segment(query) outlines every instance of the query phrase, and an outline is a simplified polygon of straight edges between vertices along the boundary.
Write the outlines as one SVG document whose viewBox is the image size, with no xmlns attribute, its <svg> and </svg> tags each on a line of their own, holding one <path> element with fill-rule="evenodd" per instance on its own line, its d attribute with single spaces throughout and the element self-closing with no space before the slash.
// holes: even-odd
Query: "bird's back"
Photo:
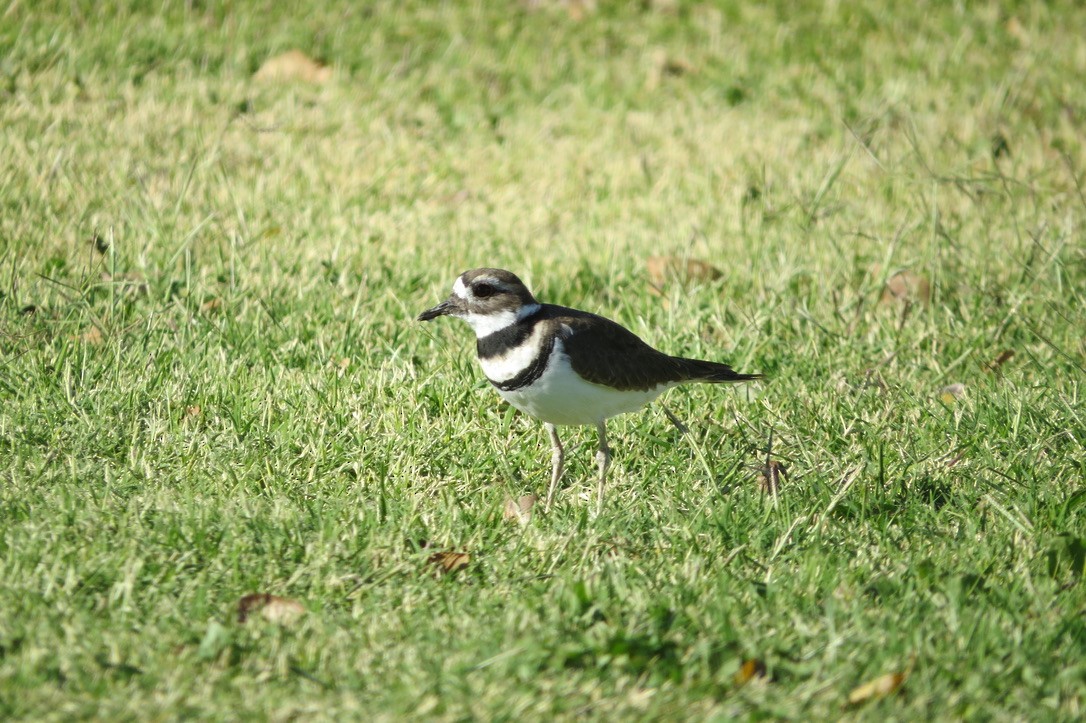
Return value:
<svg viewBox="0 0 1086 723">
<path fill-rule="evenodd" d="M 622 390 L 648 390 L 659 386 L 693 381 L 719 383 L 743 381 L 760 378 L 760 375 L 739 374 L 727 365 L 715 362 L 671 356 L 652 347 L 631 331 L 609 319 L 589 312 L 547 304 L 541 310 L 547 323 L 555 325 L 574 371 L 588 381 Z"/>
</svg>

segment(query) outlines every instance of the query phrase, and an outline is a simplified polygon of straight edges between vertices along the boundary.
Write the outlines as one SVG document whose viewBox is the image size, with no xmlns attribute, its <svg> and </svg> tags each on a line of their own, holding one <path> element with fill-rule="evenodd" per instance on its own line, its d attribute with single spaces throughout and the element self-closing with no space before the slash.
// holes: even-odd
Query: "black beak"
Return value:
<svg viewBox="0 0 1086 723">
<path fill-rule="evenodd" d="M 455 308 L 454 304 L 450 300 L 446 300 L 435 306 L 420 313 L 417 318 L 418 321 L 428 321 L 444 315 L 450 314 Z"/>
</svg>

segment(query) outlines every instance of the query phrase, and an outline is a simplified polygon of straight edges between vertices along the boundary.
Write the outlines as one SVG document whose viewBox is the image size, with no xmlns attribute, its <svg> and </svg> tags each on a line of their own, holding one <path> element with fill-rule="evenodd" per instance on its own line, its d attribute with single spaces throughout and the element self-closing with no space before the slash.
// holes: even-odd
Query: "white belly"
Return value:
<svg viewBox="0 0 1086 723">
<path fill-rule="evenodd" d="M 670 385 L 664 384 L 650 390 L 632 390 L 622 391 L 585 381 L 574 372 L 559 340 L 555 344 L 547 369 L 536 381 L 527 387 L 511 391 L 498 391 L 499 395 L 518 409 L 542 421 L 557 425 L 592 425 L 619 414 L 636 411 L 668 389 Z"/>
</svg>

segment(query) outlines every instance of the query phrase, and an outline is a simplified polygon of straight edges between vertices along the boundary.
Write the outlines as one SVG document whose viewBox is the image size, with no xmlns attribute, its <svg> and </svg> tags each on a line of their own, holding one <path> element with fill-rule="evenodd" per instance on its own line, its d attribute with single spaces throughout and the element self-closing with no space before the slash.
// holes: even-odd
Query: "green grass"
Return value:
<svg viewBox="0 0 1086 723">
<path fill-rule="evenodd" d="M 1086 531 L 1084 373 L 1086 369 L 1086 95 L 1085 12 L 1077 3 L 933 5 L 788 3 L 599 4 L 581 17 L 554 3 L 373 3 L 288 12 L 271 3 L 71 3 L 13 3 L 0 14 L 0 710 L 2 719 L 335 718 L 715 718 L 1077 719 L 1086 705 Z M 450 321 L 417 325 L 413 316 L 445 295 L 456 273 L 481 264 L 512 268 L 545 300 L 604 312 L 671 353 L 720 359 L 770 378 L 751 387 L 676 389 L 664 401 L 691 431 L 682 436 L 657 406 L 610 423 L 616 456 L 602 516 L 592 516 L 594 432 L 567 429 L 569 465 L 555 510 L 522 526 L 501 519 L 505 497 L 545 491 L 550 453 L 542 426 L 501 404 L 476 367 L 469 328 Z M 255 82 L 253 75 L 266 58 L 297 47 L 335 69 L 329 84 Z M 726 271 L 717 281 L 674 282 L 652 295 L 645 260 L 659 253 L 704 260 Z M 295 625 L 235 621 L 238 599 L 254 591 L 298 599 L 308 611 Z M 931 282 L 931 304 L 879 303 L 886 279 L 904 269 Z M 907 672 L 899 693 L 850 707 L 848 693 L 869 679 Z M 771 449 L 788 473 L 776 498 L 762 492 L 757 472 Z M 436 549 L 469 552 L 468 568 L 440 576 L 427 561 Z M 763 660 L 768 676 L 740 686 L 734 675 L 746 659 Z"/>
</svg>

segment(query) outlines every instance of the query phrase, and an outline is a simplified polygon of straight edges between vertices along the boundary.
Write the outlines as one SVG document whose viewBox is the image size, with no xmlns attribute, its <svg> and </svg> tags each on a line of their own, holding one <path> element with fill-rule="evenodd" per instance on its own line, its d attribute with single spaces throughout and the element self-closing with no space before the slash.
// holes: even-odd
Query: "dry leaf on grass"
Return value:
<svg viewBox="0 0 1086 723">
<path fill-rule="evenodd" d="M 1029 44 L 1029 35 L 1023 26 L 1020 20 L 1015 16 L 1011 16 L 1006 22 L 1005 27 L 1008 35 L 1013 38 L 1022 46 Z"/>
<path fill-rule="evenodd" d="M 783 463 L 773 459 L 773 451 L 774 431 L 770 430 L 766 451 L 766 456 L 764 464 L 758 465 L 753 465 L 753 469 L 759 472 L 760 484 L 763 492 L 776 497 L 780 489 L 780 482 L 787 479 L 787 469 Z"/>
<path fill-rule="evenodd" d="M 103 336 L 101 330 L 97 327 L 92 327 L 81 334 L 75 335 L 71 337 L 73 340 L 92 345 L 97 345 L 103 342 Z"/>
<path fill-rule="evenodd" d="M 664 287 L 670 281 L 676 281 L 684 283 L 711 281 L 720 278 L 723 274 L 719 269 L 706 262 L 696 259 L 673 256 L 651 256 L 645 261 L 650 282 L 657 289 Z"/>
<path fill-rule="evenodd" d="M 202 412 L 202 407 L 199 405 L 190 405 L 185 408 L 184 419 L 190 419 L 195 418 L 201 416 Z"/>
<path fill-rule="evenodd" d="M 1003 351 L 991 362 L 987 365 L 987 371 L 993 373 L 997 373 L 1005 363 L 1015 356 L 1015 351 L 1008 349 Z"/>
<path fill-rule="evenodd" d="M 887 281 L 882 292 L 880 303 L 885 304 L 897 302 L 906 302 L 926 304 L 930 301 L 931 291 L 930 284 L 927 279 L 911 271 L 905 270 L 893 274 Z"/>
<path fill-rule="evenodd" d="M 428 562 L 437 567 L 442 573 L 451 574 L 457 572 L 467 567 L 471 560 L 471 555 L 465 552 L 449 551 L 444 551 L 435 553 L 428 558 Z"/>
<path fill-rule="evenodd" d="M 736 673 L 734 679 L 736 685 L 742 686 L 755 679 L 765 678 L 767 670 L 763 661 L 753 658 L 745 660 Z"/>
<path fill-rule="evenodd" d="M 661 83 L 665 77 L 676 77 L 693 73 L 697 70 L 694 65 L 685 59 L 671 55 L 664 48 L 658 48 L 651 53 L 651 62 L 645 82 L 646 90 L 655 90 Z"/>
<path fill-rule="evenodd" d="M 267 621 L 275 624 L 288 625 L 295 622 L 304 615 L 305 609 L 298 601 L 265 593 L 254 593 L 243 596 L 238 602 L 238 623 L 244 623 L 253 615 L 258 612 Z"/>
<path fill-rule="evenodd" d="M 575 21 L 581 21 L 588 15 L 596 11 L 596 4 L 594 0 L 570 0 L 567 4 L 567 11 L 571 19 Z"/>
<path fill-rule="evenodd" d="M 693 64 L 682 58 L 676 57 L 670 54 L 665 50 L 661 48 L 653 52 L 653 63 L 661 74 L 676 76 L 694 72 L 696 70 Z"/>
<path fill-rule="evenodd" d="M 209 313 L 221 309 L 223 303 L 220 297 L 214 297 L 202 303 L 200 308 L 203 313 Z"/>
<path fill-rule="evenodd" d="M 97 231 L 94 231 L 90 239 L 90 245 L 99 253 L 104 254 L 109 251 L 110 246 L 109 241 Z"/>
<path fill-rule="evenodd" d="M 776 496 L 779 492 L 782 479 L 787 479 L 787 469 L 779 460 L 770 460 L 761 470 L 761 485 L 763 492 Z"/>
<path fill-rule="evenodd" d="M 253 78 L 259 81 L 268 82 L 300 81 L 317 84 L 321 84 L 330 80 L 332 76 L 332 69 L 318 62 L 299 50 L 295 49 L 270 58 L 264 62 Z"/>
<path fill-rule="evenodd" d="M 898 690 L 906 679 L 906 672 L 897 672 L 878 677 L 859 686 L 850 692 L 848 700 L 851 705 L 856 705 L 888 696 Z"/>
<path fill-rule="evenodd" d="M 524 495 L 515 500 L 510 497 L 506 498 L 503 510 L 503 520 L 507 522 L 510 521 L 515 521 L 523 525 L 530 521 L 532 514 L 532 508 L 538 499 L 535 495 Z"/>
</svg>

